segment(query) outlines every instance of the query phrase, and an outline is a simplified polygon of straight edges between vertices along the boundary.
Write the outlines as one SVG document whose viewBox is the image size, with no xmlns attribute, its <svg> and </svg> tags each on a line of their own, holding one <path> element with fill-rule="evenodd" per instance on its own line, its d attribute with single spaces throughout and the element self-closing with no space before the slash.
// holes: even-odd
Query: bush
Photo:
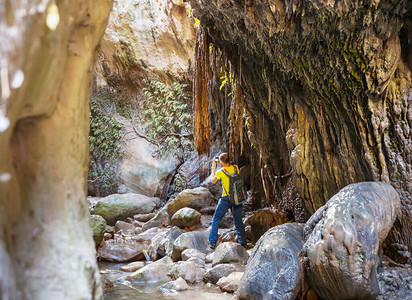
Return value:
<svg viewBox="0 0 412 300">
<path fill-rule="evenodd" d="M 89 155 L 89 173 L 88 177 L 89 185 L 95 186 L 95 194 L 98 196 L 104 196 L 116 192 L 118 187 L 117 174 L 118 160 L 124 154 L 120 148 L 123 131 L 122 125 L 117 122 L 116 119 L 103 111 L 101 106 L 97 102 L 99 97 L 93 97 L 90 113 Z"/>
<path fill-rule="evenodd" d="M 192 130 L 193 130 L 192 117 L 192 101 L 187 85 L 174 82 L 170 87 L 159 81 L 149 81 L 145 80 L 146 87 L 143 89 L 146 99 L 140 103 L 140 110 L 143 117 L 146 133 L 155 140 L 159 141 L 160 146 L 159 153 L 161 155 L 174 154 L 182 161 L 191 156 L 194 150 Z"/>
</svg>

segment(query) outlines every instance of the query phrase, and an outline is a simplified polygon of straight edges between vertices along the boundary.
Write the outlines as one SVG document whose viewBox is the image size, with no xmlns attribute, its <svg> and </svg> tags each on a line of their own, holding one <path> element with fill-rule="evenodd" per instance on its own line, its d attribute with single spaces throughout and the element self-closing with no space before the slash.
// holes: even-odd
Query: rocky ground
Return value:
<svg viewBox="0 0 412 300">
<path fill-rule="evenodd" d="M 302 288 L 300 275 L 301 265 L 300 252 L 302 248 L 303 224 L 291 223 L 280 225 L 279 217 L 273 209 L 265 209 L 246 213 L 244 219 L 248 241 L 247 250 L 236 242 L 236 236 L 231 215 L 229 211 L 219 230 L 219 243 L 215 250 L 209 248 L 208 239 L 212 217 L 216 200 L 207 188 L 186 189 L 161 207 L 160 199 L 136 194 L 118 194 L 103 198 L 89 198 L 89 205 L 94 226 L 94 236 L 97 248 L 98 261 L 116 263 L 115 271 L 102 268 L 102 281 L 106 293 L 117 293 L 118 286 L 126 286 L 136 290 L 136 286 L 151 283 L 156 288 L 154 293 L 162 293 L 165 297 L 202 287 L 208 288 L 214 286 L 224 293 L 234 293 L 239 299 L 257 299 L 264 294 L 270 299 L 302 297 L 306 299 L 320 299 L 313 290 L 307 286 Z M 378 278 L 381 294 L 378 299 L 407 299 L 412 293 L 412 274 L 410 265 L 400 265 L 385 257 L 378 271 Z M 114 277 L 112 271 L 119 275 Z"/>
</svg>

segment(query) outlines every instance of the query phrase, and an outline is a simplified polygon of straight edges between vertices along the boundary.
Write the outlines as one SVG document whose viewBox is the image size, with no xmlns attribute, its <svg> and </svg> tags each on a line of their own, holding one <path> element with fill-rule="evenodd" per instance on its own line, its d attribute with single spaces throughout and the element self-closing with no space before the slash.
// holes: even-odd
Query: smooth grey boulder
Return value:
<svg viewBox="0 0 412 300">
<path fill-rule="evenodd" d="M 181 260 L 181 253 L 186 249 L 194 249 L 198 250 L 203 253 L 206 253 L 207 247 L 208 249 L 208 244 L 209 230 L 204 230 L 206 231 L 201 231 L 187 232 L 180 235 L 174 242 L 172 251 L 171 256 L 174 261 Z"/>
<path fill-rule="evenodd" d="M 302 248 L 303 224 L 295 223 L 287 223 L 273 228 L 268 231 L 260 238 L 255 246 L 247 265 L 243 276 L 239 284 L 238 293 L 239 299 L 295 299 L 299 292 L 300 272 L 299 263 L 300 259 L 298 255 Z"/>
<path fill-rule="evenodd" d="M 224 263 L 237 263 L 246 264 L 249 258 L 249 256 L 245 248 L 241 245 L 237 243 L 231 242 L 225 242 L 219 244 L 215 251 L 212 264 L 214 266 Z"/>
<path fill-rule="evenodd" d="M 245 270 L 245 266 L 240 264 L 220 264 L 206 271 L 205 275 L 204 276 L 204 281 L 206 282 L 210 282 L 214 284 L 218 283 L 217 282 L 220 278 L 229 276 L 231 273 L 236 272 L 244 272 Z"/>
<path fill-rule="evenodd" d="M 98 246 L 102 241 L 105 233 L 107 229 L 107 223 L 104 219 L 104 218 L 98 215 L 91 215 L 91 217 L 90 221 L 92 225 L 93 229 L 93 238 L 96 246 Z"/>
<path fill-rule="evenodd" d="M 114 194 L 100 199 L 96 204 L 93 211 L 93 214 L 102 216 L 106 221 L 109 225 L 113 225 L 119 220 L 123 220 L 136 214 L 144 214 L 153 212 L 158 202 L 158 198 L 153 198 L 149 197 L 139 194 L 133 194 Z"/>
<path fill-rule="evenodd" d="M 363 182 L 346 186 L 335 195 L 309 219 L 304 228 L 304 233 L 306 242 L 302 251 L 309 284 L 323 299 L 358 299 L 375 298 L 380 292 L 377 277 L 377 269 L 381 260 L 381 245 L 391 229 L 399 210 L 400 202 L 398 194 L 391 185 L 381 182 Z"/>
<path fill-rule="evenodd" d="M 201 187 L 193 189 L 188 189 L 184 190 L 180 193 L 172 200 L 168 203 L 167 207 L 167 211 L 169 216 L 173 216 L 178 210 L 184 207 L 189 207 L 197 210 L 201 210 L 203 208 L 211 205 L 214 199 L 213 195 L 210 192 L 207 188 Z"/>
</svg>

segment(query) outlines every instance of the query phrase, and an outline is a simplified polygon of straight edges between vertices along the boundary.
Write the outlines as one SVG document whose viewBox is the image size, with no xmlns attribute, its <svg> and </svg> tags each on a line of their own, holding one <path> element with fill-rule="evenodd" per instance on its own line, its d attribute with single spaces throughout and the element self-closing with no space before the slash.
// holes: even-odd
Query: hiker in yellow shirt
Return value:
<svg viewBox="0 0 412 300">
<path fill-rule="evenodd" d="M 228 173 L 232 174 L 235 172 L 239 172 L 238 165 L 231 165 L 229 159 L 229 155 L 226 153 L 222 153 L 219 157 L 219 163 L 223 167 L 216 172 L 217 161 L 213 160 L 212 167 L 211 182 L 215 183 L 219 180 L 221 180 L 223 189 L 222 196 L 219 200 L 214 214 L 212 224 L 212 228 L 209 237 L 210 248 L 215 249 L 218 238 L 218 226 L 220 222 L 223 218 L 229 208 L 233 211 L 232 212 L 237 234 L 237 242 L 244 246 L 246 245 L 245 229 L 242 220 L 242 209 L 243 205 L 235 205 L 230 203 L 228 194 L 229 190 L 229 177 L 224 173 L 222 169 L 223 169 Z"/>
</svg>

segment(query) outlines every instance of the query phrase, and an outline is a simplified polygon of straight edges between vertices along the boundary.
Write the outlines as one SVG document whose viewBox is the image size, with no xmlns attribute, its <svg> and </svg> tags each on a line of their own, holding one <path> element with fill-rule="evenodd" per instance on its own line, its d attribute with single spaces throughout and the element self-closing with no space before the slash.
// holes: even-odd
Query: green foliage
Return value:
<svg viewBox="0 0 412 300">
<path fill-rule="evenodd" d="M 194 152 L 194 147 L 192 139 L 192 132 L 193 128 L 192 119 L 192 100 L 187 85 L 174 82 L 170 87 L 159 81 L 145 81 L 146 86 L 143 90 L 145 97 L 145 101 L 141 101 L 140 106 L 140 111 L 142 114 L 147 134 L 152 138 L 159 141 L 160 146 L 159 155 L 166 155 L 171 153 L 175 155 L 180 159 L 183 160 L 190 156 Z"/>
<path fill-rule="evenodd" d="M 194 19 L 194 27 L 197 28 L 200 26 L 200 20 L 195 17 L 194 17 L 192 9 L 189 3 L 186 3 L 186 12 L 188 16 Z"/>
<path fill-rule="evenodd" d="M 101 102 L 97 104 L 97 98 L 93 98 L 91 107 L 90 116 L 89 152 L 89 173 L 88 180 L 94 183 L 94 185 L 99 187 L 100 194 L 106 194 L 111 193 L 116 190 L 117 186 L 116 177 L 118 159 L 123 155 L 120 145 L 123 133 L 122 125 L 118 123 L 114 117 L 104 112 L 101 106 Z"/>
</svg>

